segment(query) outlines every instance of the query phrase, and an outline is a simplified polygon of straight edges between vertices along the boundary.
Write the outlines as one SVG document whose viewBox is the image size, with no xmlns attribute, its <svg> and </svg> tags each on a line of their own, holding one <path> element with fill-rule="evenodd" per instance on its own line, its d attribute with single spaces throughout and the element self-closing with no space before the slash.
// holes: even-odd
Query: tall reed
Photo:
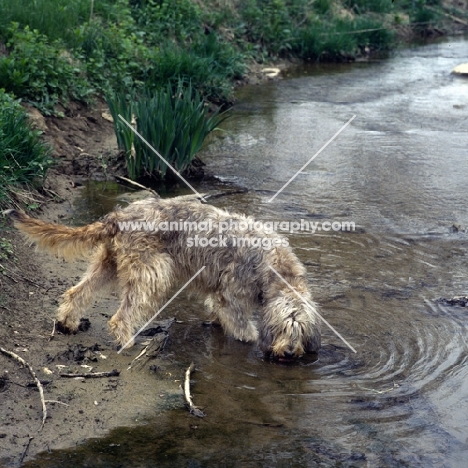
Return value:
<svg viewBox="0 0 468 468">
<path fill-rule="evenodd" d="M 136 130 L 147 142 L 162 155 L 174 169 L 180 173 L 188 169 L 195 156 L 202 146 L 207 136 L 216 129 L 226 117 L 226 112 L 221 113 L 219 109 L 211 114 L 205 101 L 196 89 L 179 81 L 176 87 L 169 85 L 158 91 L 144 91 L 130 96 L 122 94 L 116 94 L 109 96 L 107 100 L 113 119 L 119 147 L 125 154 L 128 174 L 130 178 L 135 179 L 144 176 L 148 176 L 160 179 L 165 178 L 168 170 L 167 164 L 120 120 L 119 114 L 129 122 L 133 119 L 136 123 Z"/>
</svg>

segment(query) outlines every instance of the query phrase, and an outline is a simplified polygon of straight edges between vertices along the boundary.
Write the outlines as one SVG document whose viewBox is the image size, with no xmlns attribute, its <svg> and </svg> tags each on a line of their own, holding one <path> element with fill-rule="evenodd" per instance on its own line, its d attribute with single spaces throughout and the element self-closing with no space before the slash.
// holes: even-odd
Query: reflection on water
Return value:
<svg viewBox="0 0 468 468">
<path fill-rule="evenodd" d="M 380 63 L 342 67 L 331 73 L 309 73 L 276 83 L 241 90 L 233 118 L 224 123 L 226 131 L 206 152 L 203 158 L 213 172 L 250 189 L 246 194 L 216 199 L 216 205 L 247 212 L 262 220 L 355 221 L 357 232 L 299 232 L 288 237 L 297 254 L 307 266 L 311 288 L 325 316 L 359 351 L 354 355 L 325 327 L 319 361 L 286 366 L 262 362 L 257 349 L 225 338 L 219 330 L 199 330 L 198 305 L 184 298 L 174 307 L 185 325 L 175 330 L 166 351 L 181 368 L 194 359 L 198 369 L 192 381 L 197 405 L 204 406 L 208 417 L 199 421 L 182 409 L 169 411 L 143 426 L 114 430 L 104 439 L 90 441 L 77 448 L 42 455 L 26 466 L 194 466 L 292 467 L 315 466 L 383 466 L 465 467 L 467 458 L 468 412 L 467 313 L 461 308 L 442 306 L 436 299 L 467 293 L 467 233 L 451 229 L 452 225 L 468 226 L 466 175 L 468 171 L 468 81 L 450 75 L 451 68 L 466 60 L 467 41 L 454 41 L 409 50 Z M 357 119 L 317 158 L 270 204 L 266 202 L 354 113 Z M 96 202 L 90 185 L 85 206 L 100 206 L 105 213 L 119 195 L 111 194 L 112 203 Z"/>
</svg>

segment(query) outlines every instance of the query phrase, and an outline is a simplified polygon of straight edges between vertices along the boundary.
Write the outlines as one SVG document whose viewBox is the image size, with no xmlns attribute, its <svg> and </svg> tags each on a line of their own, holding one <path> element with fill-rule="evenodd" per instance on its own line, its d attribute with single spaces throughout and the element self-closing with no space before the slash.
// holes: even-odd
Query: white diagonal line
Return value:
<svg viewBox="0 0 468 468">
<path fill-rule="evenodd" d="M 292 176 L 290 180 L 285 184 L 283 186 L 274 196 L 267 201 L 268 204 L 275 199 L 304 169 L 332 142 L 354 119 L 357 115 L 353 115 L 351 119 L 337 132 L 335 134 L 328 142 L 323 145 L 319 151 L 315 153 L 315 155 L 305 164 L 299 170 L 296 174 Z"/>
<path fill-rule="evenodd" d="M 190 189 L 202 200 L 204 200 L 204 198 L 185 178 L 173 167 L 171 165 L 150 143 L 123 117 L 119 114 L 118 116 L 135 134 L 166 164 Z"/>
<path fill-rule="evenodd" d="M 318 313 L 314 307 L 295 290 L 292 285 L 289 284 L 270 264 L 269 267 L 289 288 L 314 312 L 333 332 L 355 353 L 358 353 L 341 334 L 325 319 Z"/>
<path fill-rule="evenodd" d="M 146 328 L 146 326 L 150 324 L 159 314 L 161 312 L 184 290 L 207 266 L 204 266 L 198 270 L 180 289 L 172 296 L 170 300 L 165 303 L 154 316 L 141 327 L 133 336 L 118 352 L 119 354 Z"/>
</svg>

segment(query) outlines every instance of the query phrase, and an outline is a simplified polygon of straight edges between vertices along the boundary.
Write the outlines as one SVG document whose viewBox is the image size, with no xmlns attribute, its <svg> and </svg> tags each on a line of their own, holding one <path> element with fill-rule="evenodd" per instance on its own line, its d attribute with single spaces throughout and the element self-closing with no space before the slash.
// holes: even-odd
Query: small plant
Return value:
<svg viewBox="0 0 468 468">
<path fill-rule="evenodd" d="M 32 129 L 28 121 L 26 113 L 17 100 L 15 100 L 9 95 L 0 89 L 0 207 L 6 206 L 14 198 L 15 190 L 21 186 L 34 186 L 40 183 L 52 162 L 49 147 L 40 140 L 40 132 Z"/>
<path fill-rule="evenodd" d="M 2 262 L 9 259 L 13 257 L 14 253 L 14 249 L 12 243 L 7 239 L 3 237 L 1 238 L 0 239 L 0 273 L 5 275 L 6 273 L 6 269 Z M 0 298 L 0 304 L 1 302 L 1 296 Z"/>
<path fill-rule="evenodd" d="M 6 44 L 9 54 L 0 58 L 0 87 L 28 101 L 40 109 L 46 115 L 54 113 L 54 106 L 59 102 L 65 103 L 70 99 L 84 101 L 88 100 L 93 90 L 83 77 L 80 68 L 73 61 L 72 57 L 61 48 L 59 43 L 49 43 L 47 37 L 41 34 L 36 30 L 31 30 L 27 27 L 20 29 L 19 24 L 15 23 L 8 29 L 8 40 Z"/>
<path fill-rule="evenodd" d="M 126 95 L 115 95 L 108 98 L 109 107 L 113 116 L 119 147 L 125 152 L 128 174 L 133 179 L 143 176 L 149 176 L 161 179 L 165 177 L 168 169 L 165 163 L 118 118 L 119 113 L 129 123 L 133 118 L 136 123 L 137 130 L 178 172 L 182 172 L 188 168 L 208 135 L 217 128 L 227 115 L 218 111 L 208 116 L 208 109 L 200 93 L 190 85 L 186 86 L 180 80 L 176 88 L 169 85 L 165 88 L 156 92 L 148 91 L 134 96 L 130 101 Z"/>
<path fill-rule="evenodd" d="M 274 56 L 287 53 L 291 50 L 291 45 L 294 35 L 294 25 L 289 14 L 288 8 L 284 0 L 274 0 L 270 1 L 262 0 L 249 0 L 242 4 L 241 13 L 242 17 L 245 22 L 245 34 L 250 41 L 255 42 L 260 41 L 264 47 L 268 49 L 270 54 Z"/>
<path fill-rule="evenodd" d="M 12 242 L 7 239 L 3 237 L 1 238 L 0 239 L 0 259 L 5 260 L 13 256 L 14 252 Z"/>
</svg>

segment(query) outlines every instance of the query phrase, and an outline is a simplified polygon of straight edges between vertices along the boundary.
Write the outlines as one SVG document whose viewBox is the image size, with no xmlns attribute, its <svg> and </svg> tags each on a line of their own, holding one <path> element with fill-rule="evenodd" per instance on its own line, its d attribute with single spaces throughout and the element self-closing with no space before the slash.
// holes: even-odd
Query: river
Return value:
<svg viewBox="0 0 468 468">
<path fill-rule="evenodd" d="M 179 467 L 466 467 L 468 463 L 468 345 L 467 341 L 468 315 L 464 307 L 450 307 L 437 299 L 468 294 L 468 183 L 468 80 L 449 74 L 453 67 L 468 60 L 468 41 L 459 39 L 399 51 L 394 57 L 369 63 L 305 66 L 290 72 L 284 79 L 239 90 L 232 116 L 202 156 L 211 172 L 220 176 L 216 191 L 242 186 L 248 192 L 214 200 L 218 206 L 245 212 L 265 221 L 307 221 L 316 227 L 315 233 L 304 231 L 289 234 L 289 242 L 306 266 L 312 293 L 322 314 L 358 352 L 351 351 L 329 328 L 323 326 L 323 346 L 317 361 L 307 358 L 292 366 L 265 362 L 256 348 L 224 337 L 221 332 L 200 328 L 199 305 L 188 298 L 178 300 L 173 309 L 186 325 L 177 329 L 166 350 L 182 365 L 194 360 L 197 367 L 192 387 L 195 403 L 205 408 L 206 419 L 193 418 L 181 406 L 135 427 L 113 430 L 106 438 L 89 441 L 76 448 L 40 455 L 25 466 Z M 274 195 L 353 117 L 349 125 L 278 194 Z M 326 229 L 349 222 L 355 231 Z M 199 185 L 198 190 L 213 190 L 212 184 Z"/>
</svg>

